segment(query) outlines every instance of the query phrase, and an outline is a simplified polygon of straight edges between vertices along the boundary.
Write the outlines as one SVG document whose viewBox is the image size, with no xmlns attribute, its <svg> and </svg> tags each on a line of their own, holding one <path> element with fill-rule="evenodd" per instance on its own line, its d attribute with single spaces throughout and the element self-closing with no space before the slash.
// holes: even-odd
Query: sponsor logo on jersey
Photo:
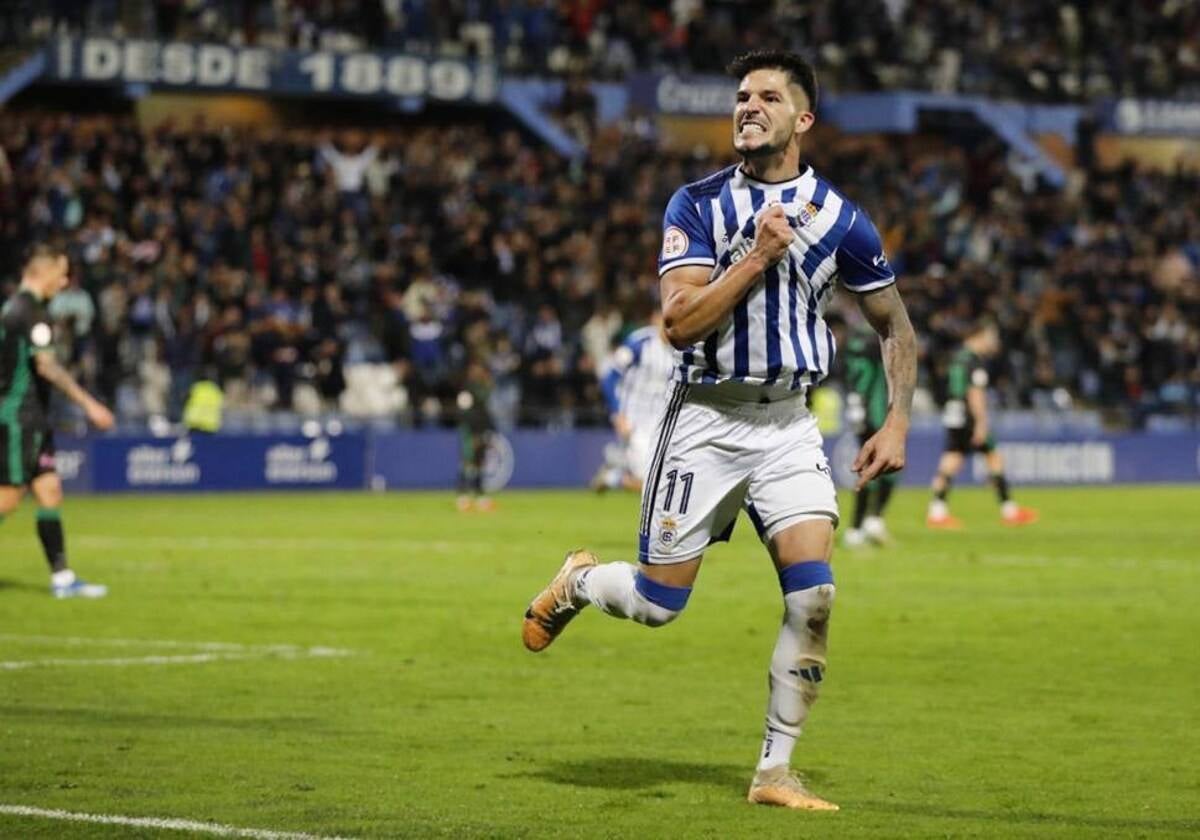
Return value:
<svg viewBox="0 0 1200 840">
<path fill-rule="evenodd" d="M 680 257 L 687 253 L 690 242 L 686 233 L 678 227 L 672 226 L 664 230 L 662 253 L 663 259 L 672 259 Z"/>
</svg>

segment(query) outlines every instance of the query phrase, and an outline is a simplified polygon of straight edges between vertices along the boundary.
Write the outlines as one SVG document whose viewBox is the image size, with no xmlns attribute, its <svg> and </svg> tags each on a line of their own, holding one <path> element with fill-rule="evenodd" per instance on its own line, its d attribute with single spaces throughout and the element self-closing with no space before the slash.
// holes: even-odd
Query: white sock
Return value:
<svg viewBox="0 0 1200 840">
<path fill-rule="evenodd" d="M 759 770 L 790 763 L 792 750 L 818 694 L 819 684 L 824 677 L 829 617 L 835 593 L 835 585 L 828 583 L 784 594 L 785 615 L 770 664 L 770 694 L 767 713 L 767 730 L 758 766 Z"/>
<path fill-rule="evenodd" d="M 941 519 L 949 516 L 949 508 L 945 501 L 938 499 L 934 499 L 930 501 L 928 512 L 928 516 L 935 519 Z"/>
<path fill-rule="evenodd" d="M 768 727 L 765 732 L 762 751 L 757 767 L 759 771 L 778 766 L 787 766 L 789 762 L 797 740 L 796 736 L 773 730 Z"/>
<path fill-rule="evenodd" d="M 1010 518 L 1016 515 L 1019 509 L 1017 504 L 1014 500 L 1009 500 L 1003 503 L 1002 502 L 1001 511 L 1002 517 L 1006 518 Z"/>
<path fill-rule="evenodd" d="M 637 589 L 637 568 L 632 564 L 624 562 L 611 562 L 592 567 L 580 575 L 576 583 L 576 603 L 592 603 L 606 614 L 621 618 L 627 618 L 648 626 L 656 627 L 667 623 L 677 616 L 679 611 L 666 608 L 647 600 Z"/>
<path fill-rule="evenodd" d="M 65 569 L 51 573 L 51 581 L 52 585 L 57 587 L 68 586 L 74 583 L 76 579 L 74 571 L 70 569 Z"/>
</svg>

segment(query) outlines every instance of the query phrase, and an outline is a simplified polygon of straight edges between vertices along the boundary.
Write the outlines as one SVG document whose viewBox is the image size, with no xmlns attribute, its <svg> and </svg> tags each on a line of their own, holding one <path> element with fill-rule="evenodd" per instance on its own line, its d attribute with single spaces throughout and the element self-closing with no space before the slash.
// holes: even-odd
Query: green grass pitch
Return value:
<svg viewBox="0 0 1200 840">
<path fill-rule="evenodd" d="M 671 626 L 653 631 L 586 611 L 546 653 L 532 656 L 520 646 L 519 618 L 567 549 L 586 544 L 608 559 L 631 557 L 638 500 L 581 493 L 504 493 L 496 514 L 457 514 L 447 494 L 69 498 L 63 517 L 75 566 L 113 590 L 104 602 L 53 602 L 27 506 L 0 530 L 0 803 L 90 813 L 189 819 L 274 830 L 367 837 L 838 837 L 1168 837 L 1200 834 L 1200 487 L 1194 487 L 1024 490 L 1018 498 L 1042 510 L 1043 522 L 1022 531 L 1002 528 L 989 494 L 964 489 L 952 499 L 969 530 L 956 534 L 923 530 L 924 493 L 901 491 L 890 515 L 896 547 L 835 556 L 838 598 L 833 616 L 829 676 L 796 757 L 815 790 L 842 804 L 838 814 L 806 814 L 749 806 L 743 798 L 759 744 L 768 661 L 781 611 L 776 581 L 747 521 L 740 522 L 732 544 L 711 551 L 687 611 Z M 181 837 L 178 832 L 83 824 L 0 815 L 0 837 Z M 308 656 L 312 646 L 349 651 L 347 656 Z"/>
</svg>

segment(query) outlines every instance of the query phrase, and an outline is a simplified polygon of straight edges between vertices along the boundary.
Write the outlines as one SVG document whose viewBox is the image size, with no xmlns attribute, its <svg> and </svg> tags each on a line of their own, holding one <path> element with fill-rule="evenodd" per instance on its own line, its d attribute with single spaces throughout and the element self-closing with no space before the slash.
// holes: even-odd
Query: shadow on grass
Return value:
<svg viewBox="0 0 1200 840">
<path fill-rule="evenodd" d="M 9 579 L 0 579 L 0 591 L 7 590 L 13 590 L 32 591 L 49 594 L 49 587 L 45 585 L 37 585 L 24 581 Z"/>
<path fill-rule="evenodd" d="M 530 778 L 564 785 L 619 790 L 641 790 L 658 785 L 672 783 L 688 783 L 742 791 L 750 781 L 747 767 L 727 764 L 712 764 L 627 757 L 599 758 L 548 763 L 539 769 L 524 773 L 515 774 L 514 778 Z"/>
<path fill-rule="evenodd" d="M 307 732 L 315 731 L 320 722 L 317 718 L 299 717 L 220 718 L 181 714 L 135 712 L 83 707 L 69 708 L 47 708 L 31 706 L 7 705 L 0 707 L 0 718 L 35 720 L 42 720 L 53 723 L 102 725 L 141 728 L 174 729 L 180 728 L 223 729 L 261 731 L 297 730 Z"/>
<path fill-rule="evenodd" d="M 1155 831 L 1188 832 L 1200 831 L 1200 819 L 1189 818 L 1169 819 L 1113 817 L 1010 811 L 993 811 L 947 808 L 941 806 L 870 801 L 864 801 L 851 806 L 857 809 L 910 816 L 951 819 L 964 819 L 1029 825 L 1066 826 L 1093 829 L 1099 832 Z"/>
</svg>

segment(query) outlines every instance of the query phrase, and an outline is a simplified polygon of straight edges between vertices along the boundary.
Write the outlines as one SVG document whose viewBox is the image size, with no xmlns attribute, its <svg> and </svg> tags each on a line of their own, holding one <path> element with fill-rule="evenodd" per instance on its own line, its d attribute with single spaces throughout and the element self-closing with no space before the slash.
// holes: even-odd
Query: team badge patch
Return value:
<svg viewBox="0 0 1200 840">
<path fill-rule="evenodd" d="M 680 228 L 672 226 L 664 230 L 662 253 L 663 259 L 672 259 L 685 255 L 690 244 L 687 234 Z"/>
<path fill-rule="evenodd" d="M 819 212 L 819 208 L 811 201 L 801 207 L 797 216 L 797 221 L 800 226 L 805 226 L 811 223 L 816 217 Z"/>
<path fill-rule="evenodd" d="M 660 521 L 659 538 L 660 542 L 665 545 L 670 545 L 675 542 L 677 535 L 677 522 L 671 517 L 665 517 Z"/>
</svg>

